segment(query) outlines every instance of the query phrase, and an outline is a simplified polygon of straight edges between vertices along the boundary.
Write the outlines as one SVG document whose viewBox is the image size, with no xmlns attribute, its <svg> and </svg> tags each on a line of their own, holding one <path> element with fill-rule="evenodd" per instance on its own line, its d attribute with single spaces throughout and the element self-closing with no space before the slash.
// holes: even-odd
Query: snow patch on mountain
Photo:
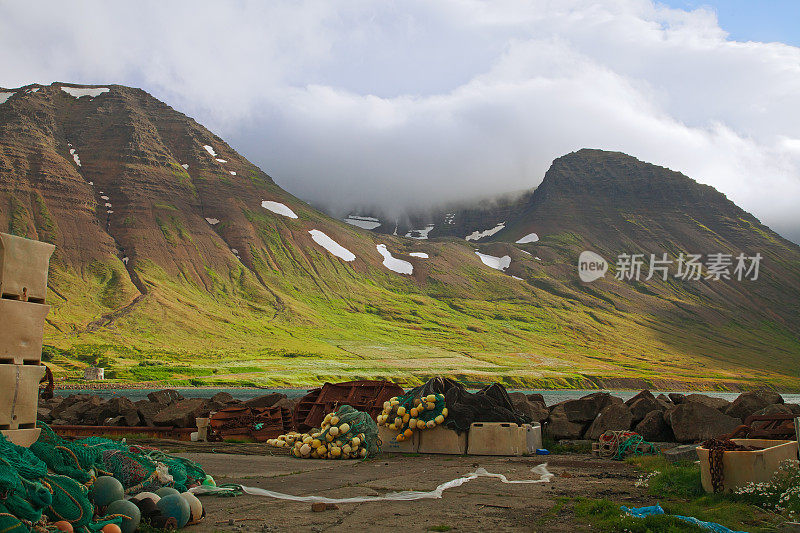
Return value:
<svg viewBox="0 0 800 533">
<path fill-rule="evenodd" d="M 429 255 L 427 253 L 421 252 L 413 252 L 409 254 L 410 256 L 415 257 L 427 259 L 429 258 Z"/>
<path fill-rule="evenodd" d="M 340 258 L 345 261 L 353 261 L 356 257 L 353 253 L 348 250 L 332 239 L 323 232 L 319 230 L 314 229 L 309 231 L 313 240 L 319 245 L 326 249 L 330 253 Z"/>
<path fill-rule="evenodd" d="M 238 174 L 234 171 L 229 171 L 231 175 L 235 176 Z"/>
<path fill-rule="evenodd" d="M 413 266 L 410 262 L 393 257 L 384 244 L 380 244 L 376 246 L 378 251 L 383 257 L 383 265 L 387 268 L 398 273 L 411 275 L 413 272 Z"/>
<path fill-rule="evenodd" d="M 74 148 L 70 148 L 69 152 L 72 156 L 77 166 L 82 167 L 79 156 Z"/>
<path fill-rule="evenodd" d="M 61 86 L 61 90 L 70 95 L 76 98 L 81 98 L 85 96 L 92 98 L 99 96 L 99 95 L 110 91 L 110 88 L 77 88 Z"/>
<path fill-rule="evenodd" d="M 480 253 L 476 251 L 475 253 L 485 265 L 491 268 L 502 271 L 509 267 L 511 262 L 510 256 L 506 255 L 502 257 L 497 257 Z"/>
<path fill-rule="evenodd" d="M 405 237 L 408 237 L 421 240 L 427 240 L 429 232 L 434 228 L 434 224 L 429 224 L 423 229 L 417 230 L 419 229 L 413 229 L 406 233 Z"/>
<path fill-rule="evenodd" d="M 261 206 L 266 209 L 274 213 L 282 215 L 290 218 L 297 219 L 298 217 L 289 207 L 282 203 L 277 202 L 273 201 L 265 201 L 267 200 L 261 202 Z"/>
<path fill-rule="evenodd" d="M 466 236 L 465 240 L 469 241 L 473 240 L 476 241 L 481 239 L 487 237 L 491 236 L 502 230 L 505 226 L 505 222 L 503 222 L 498 224 L 493 228 L 481 231 L 476 230 L 471 234 Z"/>
<path fill-rule="evenodd" d="M 355 215 L 347 215 L 349 216 L 343 220 L 349 224 L 363 229 L 372 230 L 382 225 L 378 218 Z"/>
<path fill-rule="evenodd" d="M 220 158 L 216 158 L 215 160 L 220 163 L 227 163 L 227 160 L 222 159 Z"/>
<path fill-rule="evenodd" d="M 531 233 L 529 234 L 528 234 L 516 241 L 515 240 L 516 244 L 522 244 L 533 243 L 539 241 L 539 236 L 535 233 Z"/>
<path fill-rule="evenodd" d="M 521 281 L 523 281 L 523 278 L 516 276 L 512 275 L 511 277 L 514 279 Z"/>
<path fill-rule="evenodd" d="M 15 94 L 15 92 L 0 92 L 0 104 L 2 104 L 6 102 L 9 98 Z"/>
<path fill-rule="evenodd" d="M 205 220 L 212 226 L 217 224 L 220 222 L 219 219 L 207 217 L 205 217 Z"/>
<path fill-rule="evenodd" d="M 187 164 L 183 164 L 181 165 L 184 169 L 188 169 L 189 167 L 189 165 Z"/>
<path fill-rule="evenodd" d="M 203 147 L 212 157 L 216 157 L 218 155 L 217 154 L 213 148 L 209 145 L 203 145 Z"/>
</svg>

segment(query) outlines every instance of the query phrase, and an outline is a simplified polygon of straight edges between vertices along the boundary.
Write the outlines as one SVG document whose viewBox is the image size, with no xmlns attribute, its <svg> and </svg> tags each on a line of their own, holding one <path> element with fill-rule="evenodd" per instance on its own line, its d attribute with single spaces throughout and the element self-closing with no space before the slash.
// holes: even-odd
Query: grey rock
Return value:
<svg viewBox="0 0 800 533">
<path fill-rule="evenodd" d="M 690 394 L 685 397 L 685 402 L 694 402 L 701 403 L 707 406 L 723 411 L 732 403 L 722 398 L 713 397 L 701 394 Z"/>
<path fill-rule="evenodd" d="M 763 395 L 758 392 L 750 392 L 741 393 L 725 411 L 725 414 L 744 420 L 749 416 L 773 403 L 769 401 L 765 399 Z M 782 401 L 774 403 L 784 403 Z"/>
<path fill-rule="evenodd" d="M 651 396 L 642 396 L 629 405 L 630 410 L 633 418 L 634 425 L 644 419 L 646 415 L 653 411 L 662 411 L 666 410 L 660 401 Z"/>
<path fill-rule="evenodd" d="M 194 398 L 181 400 L 165 407 L 154 417 L 153 422 L 156 426 L 170 426 L 184 428 L 196 427 L 196 417 L 207 417 L 212 407 L 211 402 L 206 399 Z"/>
<path fill-rule="evenodd" d="M 633 421 L 633 417 L 630 408 L 623 403 L 613 403 L 603 409 L 589 427 L 585 434 L 586 439 L 597 440 L 605 431 L 614 430 L 629 430 Z"/>
<path fill-rule="evenodd" d="M 176 391 L 172 389 L 165 389 L 158 391 L 154 391 L 148 394 L 148 399 L 152 402 L 157 403 L 163 405 L 168 405 L 179 401 L 184 399 L 182 395 Z"/>
<path fill-rule="evenodd" d="M 721 437 L 730 433 L 741 424 L 741 420 L 727 415 L 714 408 L 698 402 L 685 402 L 670 410 L 667 419 L 678 442 L 692 442 L 701 441 L 711 438 Z"/>
<path fill-rule="evenodd" d="M 674 440 L 674 436 L 670 427 L 664 418 L 663 411 L 656 410 L 649 413 L 634 427 L 634 431 L 642 436 L 645 440 L 653 442 L 668 442 Z"/>
<path fill-rule="evenodd" d="M 274 405 L 279 401 L 283 399 L 287 398 L 286 395 L 279 393 L 272 393 L 265 395 L 259 396 L 245 401 L 244 405 L 251 408 L 257 408 L 270 407 Z"/>
</svg>

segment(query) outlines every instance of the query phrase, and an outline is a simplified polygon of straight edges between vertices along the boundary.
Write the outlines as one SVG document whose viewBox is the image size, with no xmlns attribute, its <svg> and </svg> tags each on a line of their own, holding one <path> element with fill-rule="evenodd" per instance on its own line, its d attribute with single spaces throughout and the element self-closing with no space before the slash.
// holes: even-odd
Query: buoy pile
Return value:
<svg viewBox="0 0 800 533">
<path fill-rule="evenodd" d="M 307 459 L 362 459 L 377 453 L 377 427 L 367 413 L 363 413 L 345 405 L 336 412 L 327 414 L 320 428 L 306 433 L 291 432 L 267 441 L 268 445 L 280 448 L 289 448 L 291 456 Z"/>
<path fill-rule="evenodd" d="M 409 394 L 401 397 L 394 397 L 384 403 L 384 409 L 377 419 L 379 425 L 386 426 L 392 430 L 398 431 L 396 441 L 403 441 L 412 437 L 414 432 L 432 428 L 442 424 L 448 415 L 448 410 L 445 404 L 444 394 L 431 394 L 417 398 Z"/>
</svg>

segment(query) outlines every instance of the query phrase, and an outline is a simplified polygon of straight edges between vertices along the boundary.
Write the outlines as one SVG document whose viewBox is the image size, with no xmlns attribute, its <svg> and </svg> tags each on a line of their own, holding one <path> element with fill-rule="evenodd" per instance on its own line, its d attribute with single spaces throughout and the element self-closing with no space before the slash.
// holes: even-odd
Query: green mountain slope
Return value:
<svg viewBox="0 0 800 533">
<path fill-rule="evenodd" d="M 340 378 L 383 377 L 411 383 L 442 373 L 475 382 L 497 380 L 524 386 L 587 386 L 744 387 L 769 381 L 783 388 L 798 388 L 797 290 L 800 270 L 797 249 L 734 206 L 699 217 L 688 198 L 722 196 L 689 180 L 672 194 L 622 205 L 615 182 L 636 199 L 642 195 L 638 182 L 673 188 L 674 175 L 620 154 L 582 151 L 562 158 L 577 166 L 550 172 L 508 228 L 487 245 L 446 238 L 421 241 L 371 233 L 330 218 L 282 190 L 273 180 L 196 122 L 137 89 L 112 85 L 75 92 L 76 85 L 60 83 L 20 88 L 0 107 L 0 229 L 57 244 L 51 270 L 49 302 L 53 305 L 46 331 L 49 363 L 61 377 L 74 378 L 85 365 L 99 361 L 116 380 L 299 385 Z M 586 285 L 577 279 L 577 255 L 584 246 L 607 255 L 619 249 L 680 250 L 719 242 L 736 250 L 766 252 L 764 285 L 648 283 L 634 284 L 610 278 Z M 642 228 L 641 233 L 582 214 L 588 200 L 612 214 Z M 388 269 L 379 245 L 414 268 L 411 276 Z M 321 232 L 355 256 L 347 262 L 319 244 Z M 511 261 L 506 271 L 489 268 L 474 251 Z M 530 230 L 543 236 L 538 243 L 517 245 L 512 242 Z M 622 173 L 612 169 L 618 157 L 633 166 Z M 264 208 L 290 209 L 296 219 Z M 590 165 L 592 173 L 584 175 L 580 165 Z"/>
</svg>

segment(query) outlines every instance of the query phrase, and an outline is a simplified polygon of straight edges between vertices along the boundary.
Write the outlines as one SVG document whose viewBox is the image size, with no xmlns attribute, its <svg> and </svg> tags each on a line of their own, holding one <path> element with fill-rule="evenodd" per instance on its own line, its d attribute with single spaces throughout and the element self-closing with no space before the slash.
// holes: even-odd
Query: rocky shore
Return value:
<svg viewBox="0 0 800 533">
<path fill-rule="evenodd" d="M 553 440 L 595 440 L 607 430 L 633 430 L 649 441 L 690 443 L 732 432 L 749 416 L 782 413 L 800 415 L 800 405 L 785 403 L 780 394 L 770 391 L 753 391 L 741 393 L 734 401 L 698 394 L 660 394 L 656 397 L 647 389 L 626 401 L 607 392 L 592 393 L 578 399 L 568 400 L 547 406 L 541 394 L 509 393 L 515 410 L 542 424 L 545 436 Z M 279 393 L 271 393 L 244 401 L 236 400 L 229 392 L 220 392 L 209 398 L 185 398 L 176 391 L 168 389 L 149 393 L 146 400 L 132 401 L 124 397 L 115 397 L 107 400 L 91 394 L 78 394 L 39 401 L 38 419 L 52 425 L 76 425 L 195 428 L 195 419 L 227 407 L 237 406 L 260 407 L 280 406 L 293 410 L 298 400 Z"/>
</svg>

